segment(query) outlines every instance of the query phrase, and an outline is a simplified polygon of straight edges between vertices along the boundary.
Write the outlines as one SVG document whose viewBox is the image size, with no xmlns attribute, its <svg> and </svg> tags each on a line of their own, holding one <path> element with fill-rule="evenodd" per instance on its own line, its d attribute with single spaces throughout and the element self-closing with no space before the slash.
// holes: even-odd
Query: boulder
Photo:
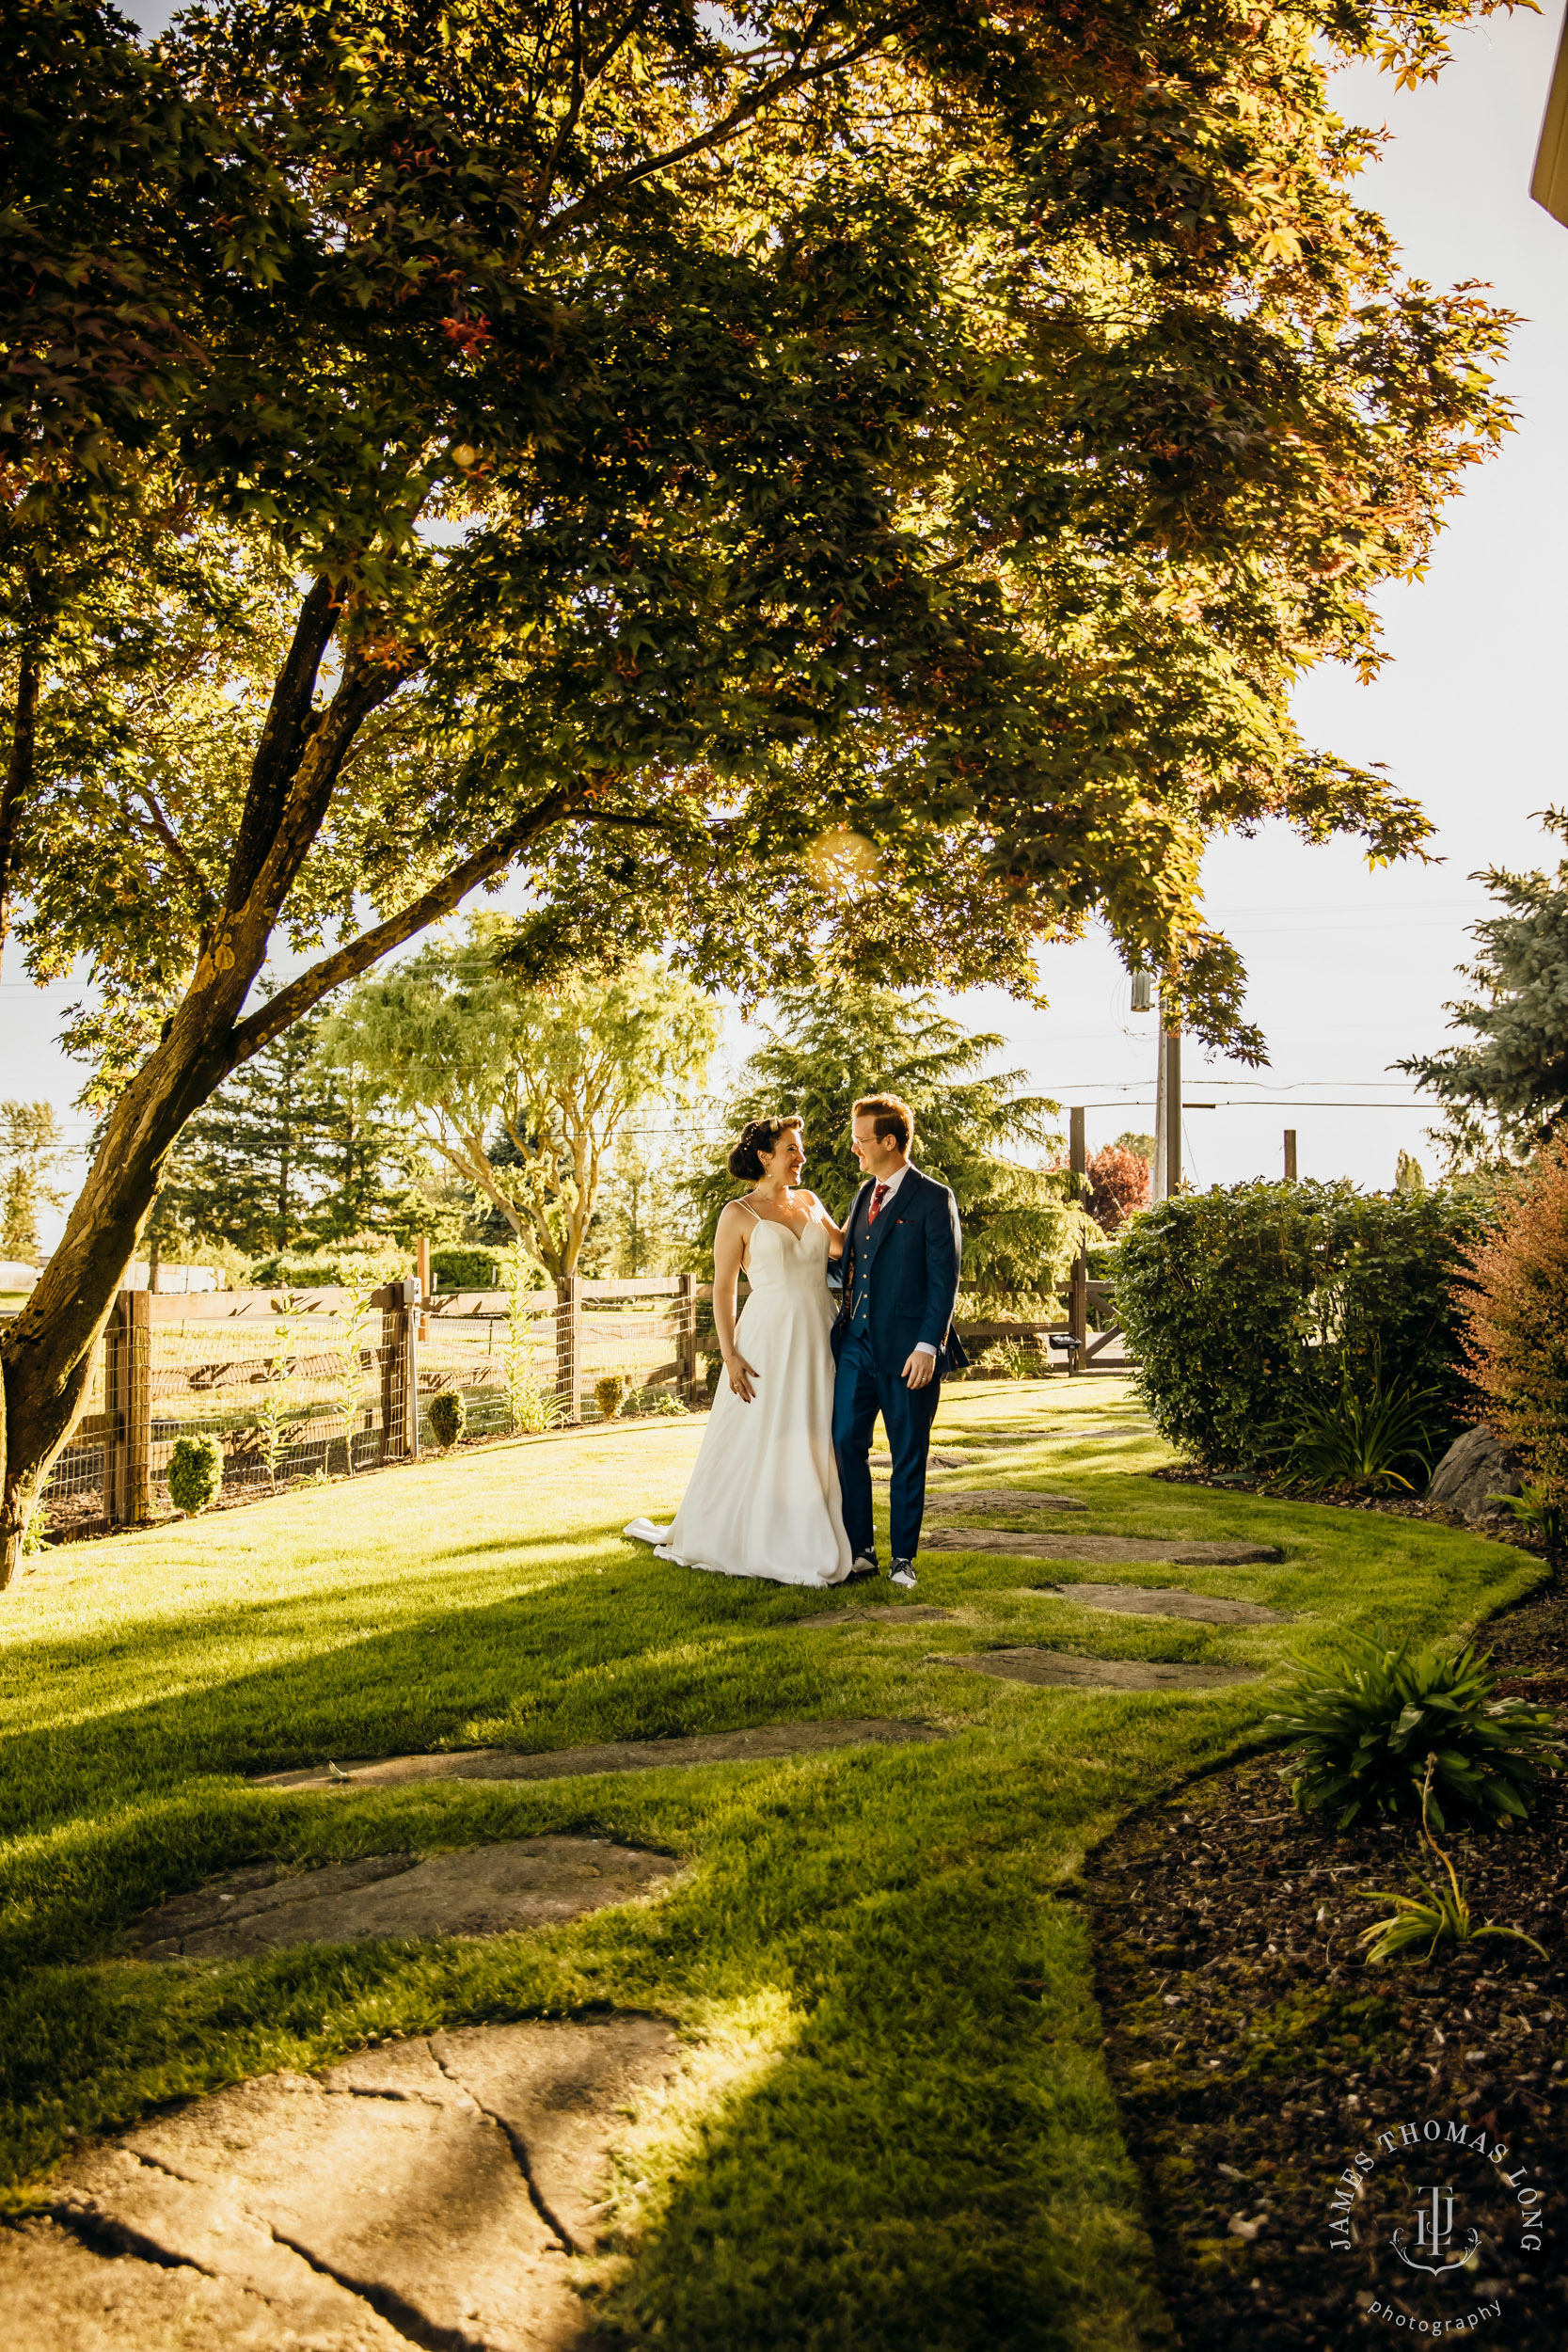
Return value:
<svg viewBox="0 0 1568 2352">
<path fill-rule="evenodd" d="M 1425 1499 L 1430 1504 L 1454 1513 L 1470 1523 L 1502 1517 L 1502 1506 L 1488 1498 L 1500 1494 L 1516 1494 L 1522 1489 L 1523 1472 L 1483 1424 L 1477 1424 L 1463 1432 L 1446 1453 L 1433 1472 Z"/>
</svg>

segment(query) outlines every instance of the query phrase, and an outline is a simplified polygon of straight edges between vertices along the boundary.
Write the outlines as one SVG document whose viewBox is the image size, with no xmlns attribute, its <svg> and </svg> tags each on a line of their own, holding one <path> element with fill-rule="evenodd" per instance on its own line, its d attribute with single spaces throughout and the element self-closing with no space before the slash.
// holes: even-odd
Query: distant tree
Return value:
<svg viewBox="0 0 1568 2352">
<path fill-rule="evenodd" d="M 1453 1168 L 1477 1161 L 1528 1158 L 1568 1111 L 1568 859 L 1552 874 L 1487 868 L 1475 875 L 1508 910 L 1469 927 L 1481 950 L 1474 962 L 1458 969 L 1477 989 L 1476 996 L 1447 1004 L 1450 1028 L 1470 1030 L 1476 1039 L 1430 1056 L 1406 1057 L 1393 1065 L 1439 1100 L 1446 1115 L 1443 1128 L 1433 1132 Z M 1568 837 L 1568 812 L 1546 810 L 1542 818 L 1549 831 Z"/>
<path fill-rule="evenodd" d="M 626 1136 L 617 1147 L 605 1180 L 594 1234 L 604 1256 L 606 1273 L 626 1278 L 667 1272 L 679 1256 L 678 1231 L 679 1206 L 665 1155 L 656 1137 Z"/>
<path fill-rule="evenodd" d="M 970 1032 L 938 1009 L 931 997 L 864 985 L 826 991 L 807 987 L 780 990 L 772 1000 L 777 1009 L 726 1107 L 734 1129 L 753 1118 L 787 1111 L 803 1117 L 807 1165 L 803 1180 L 838 1216 L 846 1213 L 863 1178 L 849 1149 L 851 1104 L 859 1095 L 889 1089 L 908 1100 L 917 1118 L 913 1159 L 927 1173 L 953 1186 L 964 1228 L 965 1285 L 990 1291 L 1053 1291 L 1077 1232 L 1062 1179 L 1006 1156 L 1003 1146 L 1059 1146 L 1054 1101 L 1019 1091 L 1024 1073 L 1013 1071 L 977 1074 L 1006 1041 L 998 1034 Z M 700 1217 L 699 1250 L 706 1257 L 723 1203 L 744 1189 L 723 1171 L 724 1140 L 716 1136 L 711 1164 L 688 1181 Z"/>
<path fill-rule="evenodd" d="M 1151 1168 L 1156 1151 L 1157 1139 L 1155 1136 L 1144 1132 L 1126 1131 L 1114 1139 L 1117 1147 L 1133 1153 Z"/>
<path fill-rule="evenodd" d="M 53 1180 L 67 1156 L 68 1148 L 55 1107 L 48 1102 L 8 1099 L 0 1103 L 0 1256 L 20 1262 L 36 1262 L 41 1253 L 40 1218 L 46 1210 L 61 1208 L 68 1195 Z"/>
<path fill-rule="evenodd" d="M 321 1053 L 321 1023 L 299 1023 L 240 1068 L 188 1126 L 181 1139 L 147 1232 L 150 1243 L 166 1256 L 174 1245 L 199 1248 L 214 1243 L 254 1259 L 317 1249 L 352 1237 L 406 1235 L 423 1228 L 416 1187 L 417 1167 L 400 1132 L 377 1113 L 363 1073 L 326 1063 Z"/>
<path fill-rule="evenodd" d="M 1402 1149 L 1399 1152 L 1396 1166 L 1395 1189 L 1400 1192 L 1421 1193 L 1427 1189 L 1424 1169 L 1418 1160 Z"/>
<path fill-rule="evenodd" d="M 362 1072 L 380 1098 L 412 1120 L 420 1141 L 489 1202 L 556 1279 L 577 1272 L 595 1213 L 608 1153 L 629 1113 L 649 1100 L 680 1099 L 701 1083 L 719 1037 L 719 1015 L 706 994 L 652 957 L 580 971 L 549 986 L 530 986 L 511 960 L 522 927 L 503 917 L 483 914 L 471 917 L 464 942 L 437 940 L 382 977 L 360 985 L 324 1028 L 327 1057 Z"/>
<path fill-rule="evenodd" d="M 1148 1205 L 1150 1197 L 1150 1165 L 1143 1155 L 1119 1143 L 1107 1146 L 1086 1161 L 1088 1194 L 1085 1205 L 1091 1217 L 1107 1237 L 1115 1234 L 1133 1212 Z"/>
</svg>

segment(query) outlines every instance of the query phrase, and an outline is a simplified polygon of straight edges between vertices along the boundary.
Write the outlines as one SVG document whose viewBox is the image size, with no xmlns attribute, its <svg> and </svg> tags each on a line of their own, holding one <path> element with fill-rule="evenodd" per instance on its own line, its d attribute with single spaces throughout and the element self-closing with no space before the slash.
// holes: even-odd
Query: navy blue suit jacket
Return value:
<svg viewBox="0 0 1568 2352">
<path fill-rule="evenodd" d="M 938 1375 L 969 1360 L 950 1327 L 959 1281 L 962 1238 L 955 1197 L 951 1190 L 909 1165 L 898 1187 L 866 1234 L 857 1231 L 857 1214 L 874 1187 L 869 1181 L 862 1188 L 846 1222 L 846 1243 L 842 1261 L 843 1296 L 832 1337 L 835 1359 L 849 1328 L 855 1285 L 857 1247 L 868 1250 L 870 1264 L 870 1322 L 873 1356 L 879 1373 L 897 1375 L 915 1345 L 923 1341 L 936 1348 Z"/>
</svg>

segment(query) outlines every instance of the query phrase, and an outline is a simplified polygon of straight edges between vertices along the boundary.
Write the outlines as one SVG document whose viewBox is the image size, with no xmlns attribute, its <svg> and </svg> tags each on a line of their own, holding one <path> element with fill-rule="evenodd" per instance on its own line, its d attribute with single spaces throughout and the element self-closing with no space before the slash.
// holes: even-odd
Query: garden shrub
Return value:
<svg viewBox="0 0 1568 2352">
<path fill-rule="evenodd" d="M 1490 1214 L 1482 1195 L 1464 1189 L 1364 1196 L 1350 1183 L 1256 1183 L 1168 1200 L 1132 1221 L 1117 1244 L 1115 1305 L 1139 1365 L 1138 1383 L 1161 1434 L 1214 1467 L 1261 1468 L 1282 1448 L 1281 1431 L 1299 1422 L 1307 1405 L 1349 1382 L 1365 1391 L 1432 1391 L 1423 1407 L 1423 1437 L 1434 1454 L 1450 1438 L 1466 1413 L 1467 1391 L 1454 1284 Z"/>
<path fill-rule="evenodd" d="M 686 1416 L 690 1408 L 669 1390 L 647 1387 L 633 1391 L 626 1400 L 624 1410 L 626 1415 L 649 1415 Z"/>
<path fill-rule="evenodd" d="M 432 1250 L 430 1260 L 433 1290 L 444 1292 L 488 1291 L 501 1287 L 500 1264 L 495 1253 L 474 1248 L 449 1248 Z"/>
<path fill-rule="evenodd" d="M 595 1383 L 594 1394 L 600 1413 L 607 1420 L 619 1416 L 631 1384 L 626 1373 L 612 1373 L 600 1377 Z"/>
<path fill-rule="evenodd" d="M 465 1400 L 459 1391 L 451 1390 L 438 1391 L 430 1401 L 428 1414 L 432 1433 L 437 1444 L 449 1451 L 458 1442 L 465 1431 L 467 1417 Z"/>
<path fill-rule="evenodd" d="M 1568 1502 L 1568 1141 L 1554 1136 L 1512 1185 L 1500 1203 L 1497 1226 L 1472 1252 L 1469 1273 L 1459 1288 L 1462 1321 L 1473 1384 L 1483 1399 L 1486 1424 L 1505 1448 L 1531 1472 L 1531 1487 L 1542 1508 L 1560 1511 Z"/>
<path fill-rule="evenodd" d="M 209 1433 L 197 1436 L 183 1436 L 175 1441 L 167 1471 L 167 1486 L 172 1504 L 186 1516 L 199 1515 L 219 1496 L 223 1481 L 223 1450 L 217 1436 Z"/>
</svg>

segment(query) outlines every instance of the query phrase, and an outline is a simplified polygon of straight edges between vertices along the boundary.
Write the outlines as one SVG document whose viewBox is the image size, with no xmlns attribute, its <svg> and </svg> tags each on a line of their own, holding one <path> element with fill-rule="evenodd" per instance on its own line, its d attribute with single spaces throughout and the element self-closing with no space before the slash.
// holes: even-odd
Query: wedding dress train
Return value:
<svg viewBox="0 0 1568 2352">
<path fill-rule="evenodd" d="M 635 1518 L 623 1533 L 655 1546 L 657 1557 L 714 1572 L 810 1586 L 836 1585 L 848 1576 L 853 1561 L 842 1522 L 838 1476 L 831 1435 L 834 1369 L 829 1339 L 834 1307 L 826 1286 L 827 1230 L 815 1220 L 800 1234 L 781 1221 L 758 1218 L 750 1237 L 750 1295 L 737 1320 L 736 1345 L 756 1375 L 750 1404 L 734 1393 L 722 1374 L 702 1445 L 675 1519 L 668 1529 Z"/>
</svg>

